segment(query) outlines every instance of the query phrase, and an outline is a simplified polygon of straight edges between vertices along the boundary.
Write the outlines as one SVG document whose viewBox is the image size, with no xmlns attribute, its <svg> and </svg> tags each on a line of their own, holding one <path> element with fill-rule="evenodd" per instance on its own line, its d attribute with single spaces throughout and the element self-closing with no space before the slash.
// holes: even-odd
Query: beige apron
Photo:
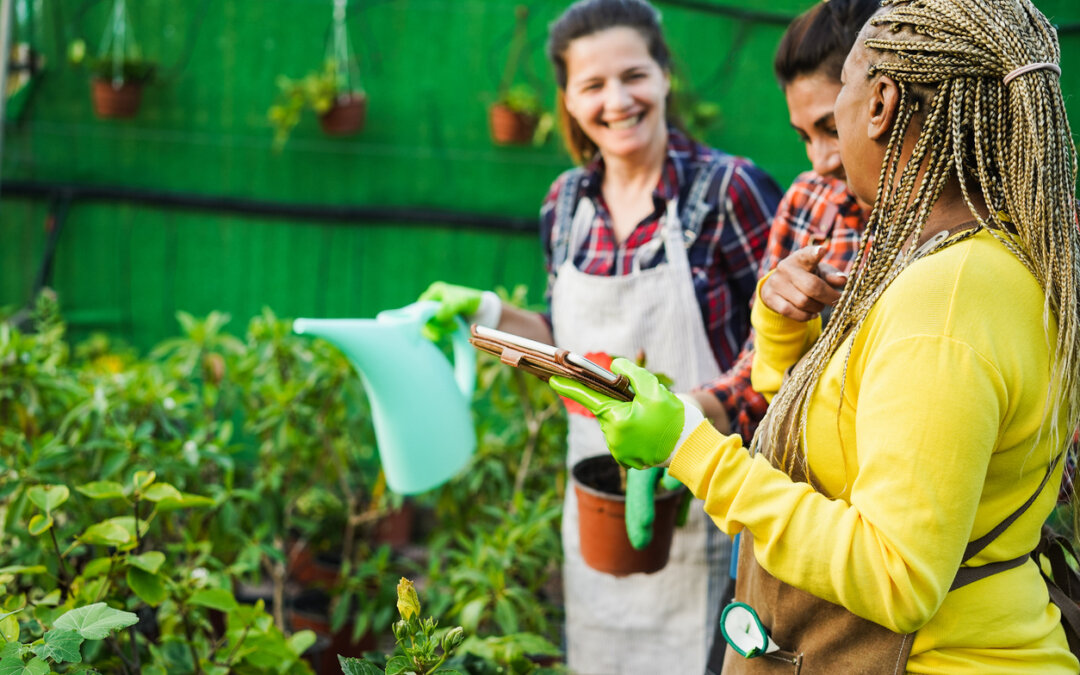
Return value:
<svg viewBox="0 0 1080 675">
<path fill-rule="evenodd" d="M 730 539 L 719 531 L 705 515 L 701 500 L 693 501 L 687 524 L 676 531 L 668 564 L 661 572 L 619 578 L 589 569 L 580 555 L 576 498 L 573 489 L 567 489 L 563 515 L 564 587 L 568 667 L 576 675 L 697 675 L 704 672 L 707 652 L 728 578 Z M 582 273 L 573 266 L 574 254 L 584 242 L 596 213 L 591 199 L 581 198 L 573 218 L 566 261 L 559 266 L 551 300 L 554 343 L 578 353 L 597 351 L 631 358 L 644 349 L 649 369 L 672 377 L 675 390 L 686 391 L 721 374 L 709 344 L 693 284 L 675 200 L 670 202 L 658 236 L 638 250 L 631 275 L 599 276 Z M 609 452 L 596 419 L 573 414 L 569 415 L 568 468 L 584 458 Z M 643 271 L 640 262 L 655 255 L 664 245 L 667 262 Z"/>
</svg>

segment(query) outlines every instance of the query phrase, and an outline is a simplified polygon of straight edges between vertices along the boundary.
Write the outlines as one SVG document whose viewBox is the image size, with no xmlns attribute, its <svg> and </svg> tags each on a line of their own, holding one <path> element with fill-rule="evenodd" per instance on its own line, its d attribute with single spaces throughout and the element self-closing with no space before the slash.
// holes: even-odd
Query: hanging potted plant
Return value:
<svg viewBox="0 0 1080 675">
<path fill-rule="evenodd" d="M 296 80 L 281 75 L 277 80 L 278 96 L 267 115 L 275 131 L 274 148 L 280 151 L 306 108 L 318 114 L 320 127 L 325 134 L 332 136 L 350 136 L 362 130 L 366 118 L 367 96 L 360 84 L 357 65 L 350 43 L 345 22 L 347 0 L 335 0 L 332 37 L 327 47 L 327 55 L 322 68 Z"/>
<path fill-rule="evenodd" d="M 89 60 L 88 64 L 91 72 L 91 94 L 95 113 L 102 119 L 127 119 L 135 116 L 140 106 L 143 86 L 152 79 L 155 69 L 154 63 L 144 59 L 129 24 L 126 7 L 126 0 L 114 0 L 110 18 L 97 57 Z M 85 43 L 78 39 L 69 46 L 69 61 L 79 65 L 85 57 Z"/>
<path fill-rule="evenodd" d="M 499 145 L 541 144 L 553 125 L 551 115 L 543 111 L 540 100 L 540 96 L 535 87 L 524 83 L 513 84 L 526 40 L 528 9 L 524 6 L 518 6 L 515 11 L 516 22 L 507 60 L 496 98 L 488 110 L 490 132 L 493 142 Z"/>
</svg>

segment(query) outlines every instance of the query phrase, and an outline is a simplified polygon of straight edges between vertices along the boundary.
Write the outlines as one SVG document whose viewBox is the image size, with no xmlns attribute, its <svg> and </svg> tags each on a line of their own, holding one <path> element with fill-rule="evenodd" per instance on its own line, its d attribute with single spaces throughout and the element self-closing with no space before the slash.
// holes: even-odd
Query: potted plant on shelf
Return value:
<svg viewBox="0 0 1080 675">
<path fill-rule="evenodd" d="M 335 0 L 331 40 L 327 46 L 327 55 L 321 70 L 311 72 L 297 81 L 284 76 L 278 78 L 279 95 L 267 114 L 275 130 L 274 146 L 277 151 L 282 148 L 305 109 L 311 109 L 318 115 L 320 127 L 329 136 L 349 136 L 362 130 L 366 118 L 367 96 L 360 84 L 357 64 L 351 46 L 345 22 L 347 0 Z"/>
<path fill-rule="evenodd" d="M 339 66 L 332 60 L 327 60 L 321 70 L 313 71 L 298 80 L 280 75 L 277 81 L 278 96 L 267 114 L 274 129 L 274 146 L 278 151 L 284 146 L 305 110 L 312 110 L 318 115 L 320 126 L 328 136 L 346 136 L 359 132 L 363 127 L 366 118 L 367 96 L 361 88 L 341 88 Z"/>
<path fill-rule="evenodd" d="M 135 116 L 141 104 L 143 86 L 152 79 L 156 65 L 143 57 L 128 20 L 125 0 L 115 0 L 112 7 L 110 20 L 101 43 L 98 56 L 87 61 L 91 74 L 91 91 L 94 110 L 99 117 L 106 119 L 127 119 Z M 86 48 L 83 40 L 76 40 L 69 46 L 68 55 L 72 64 L 79 65 L 85 60 Z"/>
<path fill-rule="evenodd" d="M 490 105 L 488 112 L 490 133 L 493 141 L 499 145 L 541 144 L 554 124 L 551 115 L 543 111 L 537 89 L 528 83 L 514 83 L 526 41 L 528 8 L 520 5 L 515 10 L 515 29 L 510 43 L 509 52 L 495 102 Z"/>
</svg>

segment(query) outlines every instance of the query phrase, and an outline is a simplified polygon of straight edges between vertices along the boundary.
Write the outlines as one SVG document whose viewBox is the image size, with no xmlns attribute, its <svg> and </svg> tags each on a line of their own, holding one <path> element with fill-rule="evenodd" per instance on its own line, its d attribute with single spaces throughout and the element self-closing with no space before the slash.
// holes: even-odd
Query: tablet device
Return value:
<svg viewBox="0 0 1080 675">
<path fill-rule="evenodd" d="M 619 400 L 628 401 L 633 398 L 633 388 L 625 376 L 616 374 L 579 354 L 506 332 L 473 324 L 471 328 L 470 343 L 478 349 L 495 355 L 505 364 L 521 369 L 545 381 L 553 375 L 567 377 Z"/>
</svg>

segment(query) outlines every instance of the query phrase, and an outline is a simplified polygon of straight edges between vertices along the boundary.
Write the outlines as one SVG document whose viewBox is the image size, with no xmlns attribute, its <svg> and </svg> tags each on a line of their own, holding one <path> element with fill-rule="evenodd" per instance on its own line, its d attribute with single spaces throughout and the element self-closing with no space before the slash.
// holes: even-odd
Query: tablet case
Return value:
<svg viewBox="0 0 1080 675">
<path fill-rule="evenodd" d="M 471 335 L 469 341 L 475 348 L 498 357 L 502 363 L 525 371 L 547 382 L 552 375 L 558 375 L 580 382 L 590 388 L 622 401 L 629 401 L 633 399 L 631 384 L 626 376 L 618 374 L 618 380 L 612 384 L 600 378 L 590 371 L 566 360 L 568 350 L 557 348 L 554 357 L 544 353 L 526 348 L 498 339 L 478 335 L 474 324 L 470 329 Z"/>
</svg>

